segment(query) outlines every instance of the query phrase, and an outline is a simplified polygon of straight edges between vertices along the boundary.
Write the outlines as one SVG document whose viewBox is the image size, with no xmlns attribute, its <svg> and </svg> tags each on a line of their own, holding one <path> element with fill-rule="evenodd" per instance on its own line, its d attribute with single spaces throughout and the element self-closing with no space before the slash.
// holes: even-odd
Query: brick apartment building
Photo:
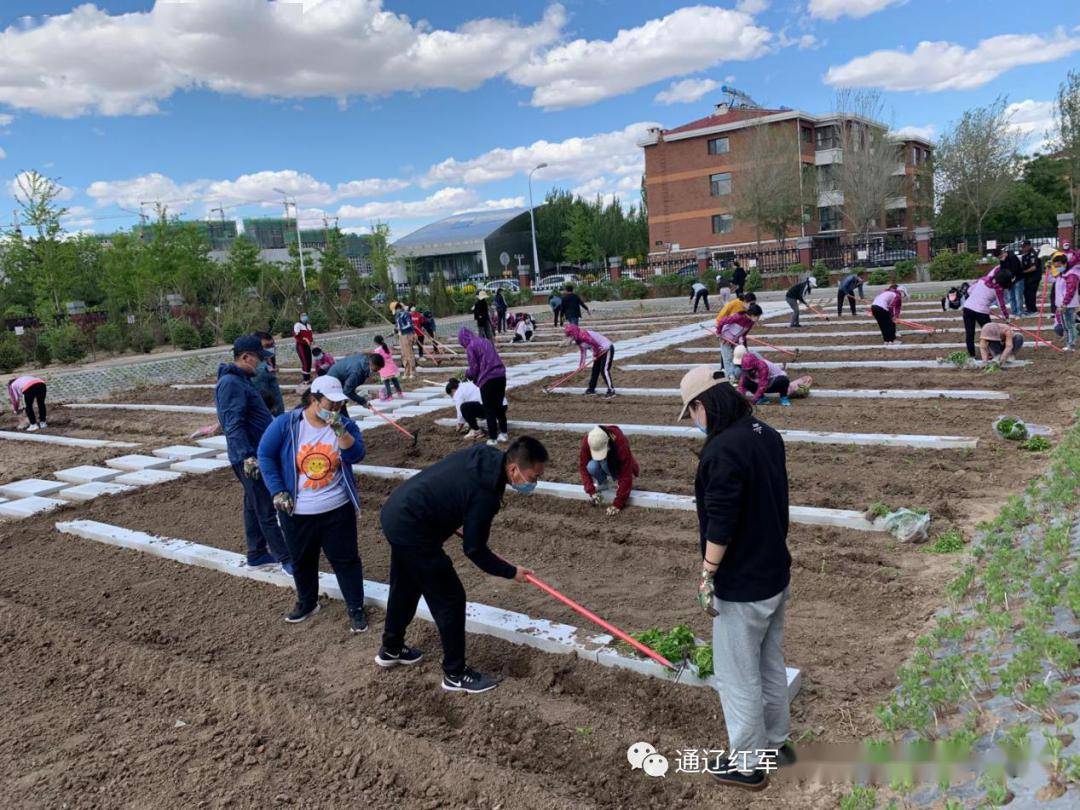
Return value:
<svg viewBox="0 0 1080 810">
<path fill-rule="evenodd" d="M 789 231 L 789 238 L 812 237 L 815 244 L 840 241 L 846 232 L 842 214 L 843 194 L 837 187 L 834 165 L 842 161 L 840 119 L 835 115 L 816 116 L 790 109 L 766 109 L 718 104 L 712 115 L 672 129 L 653 129 L 643 142 L 651 256 L 658 257 L 675 252 L 703 249 L 722 252 L 758 244 L 755 226 L 738 220 L 733 211 L 752 128 L 761 125 L 790 128 L 798 134 L 798 158 L 804 167 L 815 167 L 817 206 L 802 225 Z M 929 215 L 930 181 L 923 169 L 931 154 L 931 143 L 913 138 L 902 141 L 904 165 L 897 165 L 897 174 L 903 174 L 902 195 L 888 201 L 875 236 L 910 237 Z M 775 239 L 763 236 L 762 245 L 776 247 Z M 864 122 L 884 129 L 883 123 Z"/>
</svg>

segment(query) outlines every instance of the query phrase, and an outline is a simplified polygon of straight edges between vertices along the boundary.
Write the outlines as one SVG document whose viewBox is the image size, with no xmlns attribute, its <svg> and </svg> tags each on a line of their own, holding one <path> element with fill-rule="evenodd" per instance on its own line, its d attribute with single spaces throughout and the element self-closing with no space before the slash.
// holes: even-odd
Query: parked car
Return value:
<svg viewBox="0 0 1080 810">
<path fill-rule="evenodd" d="M 547 276 L 542 279 L 532 287 L 535 292 L 549 292 L 561 288 L 567 283 L 576 284 L 581 284 L 580 278 L 573 274 L 557 274 Z"/>
<path fill-rule="evenodd" d="M 699 267 L 697 263 L 694 263 L 683 266 L 676 271 L 676 274 L 683 277 L 693 277 L 699 275 Z"/>
<path fill-rule="evenodd" d="M 493 294 L 496 290 L 501 289 L 505 292 L 519 293 L 520 289 L 519 282 L 511 279 L 499 279 L 489 281 L 481 285 L 479 288 Z"/>
<path fill-rule="evenodd" d="M 909 260 L 917 260 L 917 254 L 915 251 L 906 249 L 891 249 L 889 250 L 876 250 L 870 253 L 866 266 L 873 267 L 884 267 L 893 266 L 900 261 Z"/>
</svg>

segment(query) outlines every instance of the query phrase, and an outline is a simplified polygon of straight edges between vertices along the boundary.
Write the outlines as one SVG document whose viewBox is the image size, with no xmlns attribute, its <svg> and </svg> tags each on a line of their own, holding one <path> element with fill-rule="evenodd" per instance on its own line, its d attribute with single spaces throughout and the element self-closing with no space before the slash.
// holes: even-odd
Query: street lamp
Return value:
<svg viewBox="0 0 1080 810">
<path fill-rule="evenodd" d="M 299 225 L 299 208 L 294 196 L 291 203 L 296 211 L 296 225 L 301 276 L 304 301 L 304 306 L 307 307 L 307 294 L 306 271 L 302 241 Z M 287 223 L 290 201 L 287 192 L 277 188 L 272 189 L 283 196 L 285 207 L 285 217 Z"/>
<path fill-rule="evenodd" d="M 530 219 L 532 243 L 532 249 L 534 264 L 534 275 L 536 280 L 539 281 L 539 266 L 535 224 L 534 211 L 531 182 L 533 173 L 548 166 L 548 163 L 540 163 L 531 170 L 528 174 L 528 184 L 530 211 Z"/>
</svg>

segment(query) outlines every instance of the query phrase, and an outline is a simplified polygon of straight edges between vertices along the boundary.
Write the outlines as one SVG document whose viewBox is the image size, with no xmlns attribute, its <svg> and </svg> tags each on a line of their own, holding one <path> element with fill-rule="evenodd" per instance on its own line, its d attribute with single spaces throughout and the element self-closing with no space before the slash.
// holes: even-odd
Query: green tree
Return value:
<svg viewBox="0 0 1080 810">
<path fill-rule="evenodd" d="M 394 257 L 394 252 L 390 242 L 390 228 L 388 224 L 380 222 L 372 225 L 371 242 L 371 259 L 373 270 L 373 281 L 377 289 L 390 299 L 393 294 L 394 287 L 391 281 L 391 272 L 390 268 Z"/>
<path fill-rule="evenodd" d="M 442 317 L 455 313 L 454 303 L 447 290 L 447 283 L 441 270 L 436 270 L 432 275 L 429 282 L 430 294 L 430 304 L 432 312 L 436 317 Z"/>
<path fill-rule="evenodd" d="M 535 214 L 538 253 L 541 266 L 546 262 L 556 264 L 566 261 L 567 231 L 569 227 L 571 214 L 574 206 L 574 198 L 570 191 L 559 189 L 552 189 L 547 194 L 544 204 L 536 209 Z"/>
<path fill-rule="evenodd" d="M 566 241 L 565 258 L 572 263 L 581 264 L 597 261 L 602 253 L 598 236 L 599 214 L 598 207 L 578 198 L 574 203 L 565 235 Z"/>
<path fill-rule="evenodd" d="M 1064 169 L 1065 180 L 1071 205 L 1069 210 L 1080 217 L 1080 71 L 1070 69 L 1065 80 L 1060 84 L 1054 118 L 1055 136 L 1053 143 L 1056 155 Z"/>
<path fill-rule="evenodd" d="M 77 269 L 72 250 L 64 248 L 60 220 L 68 211 L 57 202 L 64 188 L 56 181 L 33 170 L 19 174 L 14 181 L 14 196 L 23 220 L 32 231 L 28 238 L 16 237 L 22 244 L 22 249 L 15 248 L 14 259 L 23 265 L 15 270 L 33 290 L 34 308 L 44 319 L 57 319 L 66 314 L 64 304 L 74 283 Z"/>
</svg>

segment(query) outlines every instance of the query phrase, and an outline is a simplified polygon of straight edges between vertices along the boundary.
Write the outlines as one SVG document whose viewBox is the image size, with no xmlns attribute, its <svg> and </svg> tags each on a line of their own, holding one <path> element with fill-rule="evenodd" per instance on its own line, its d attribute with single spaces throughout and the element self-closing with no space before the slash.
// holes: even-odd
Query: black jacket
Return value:
<svg viewBox="0 0 1080 810">
<path fill-rule="evenodd" d="M 732 281 L 736 288 L 744 286 L 748 276 L 747 271 L 740 265 L 735 265 L 732 275 Z"/>
<path fill-rule="evenodd" d="M 809 295 L 811 290 L 813 289 L 810 285 L 810 280 L 808 279 L 798 283 L 789 288 L 786 294 L 786 298 L 793 299 L 807 305 L 805 296 Z"/>
<path fill-rule="evenodd" d="M 580 319 L 582 309 L 588 312 L 589 310 L 580 297 L 576 293 L 571 292 L 562 294 L 562 311 L 565 317 L 569 319 Z"/>
<path fill-rule="evenodd" d="M 747 602 L 768 599 L 783 591 L 789 584 L 791 559 L 786 542 L 789 519 L 788 481 L 784 443 L 777 431 L 750 414 L 738 421 L 707 443 L 701 455 L 695 479 L 695 493 L 701 551 L 704 555 L 706 540 L 728 547 L 714 577 L 715 593 L 723 601 Z"/>
<path fill-rule="evenodd" d="M 1009 271 L 1014 281 L 1021 278 L 1024 273 L 1023 265 L 1019 257 L 1012 251 L 1008 251 L 1005 256 L 1001 261 L 1001 266 L 1005 269 Z"/>
<path fill-rule="evenodd" d="M 464 536 L 463 551 L 472 562 L 487 573 L 512 579 L 517 569 L 493 553 L 487 546 L 492 522 L 500 508 L 506 485 L 504 452 L 482 444 L 453 453 L 409 479 L 396 488 L 383 505 L 380 516 L 383 532 L 391 545 L 430 551 L 441 550 L 442 545 L 461 527 Z"/>
<path fill-rule="evenodd" d="M 1040 276 L 1043 274 L 1043 264 L 1041 258 L 1033 251 L 1020 256 L 1021 264 L 1025 275 Z"/>
</svg>

